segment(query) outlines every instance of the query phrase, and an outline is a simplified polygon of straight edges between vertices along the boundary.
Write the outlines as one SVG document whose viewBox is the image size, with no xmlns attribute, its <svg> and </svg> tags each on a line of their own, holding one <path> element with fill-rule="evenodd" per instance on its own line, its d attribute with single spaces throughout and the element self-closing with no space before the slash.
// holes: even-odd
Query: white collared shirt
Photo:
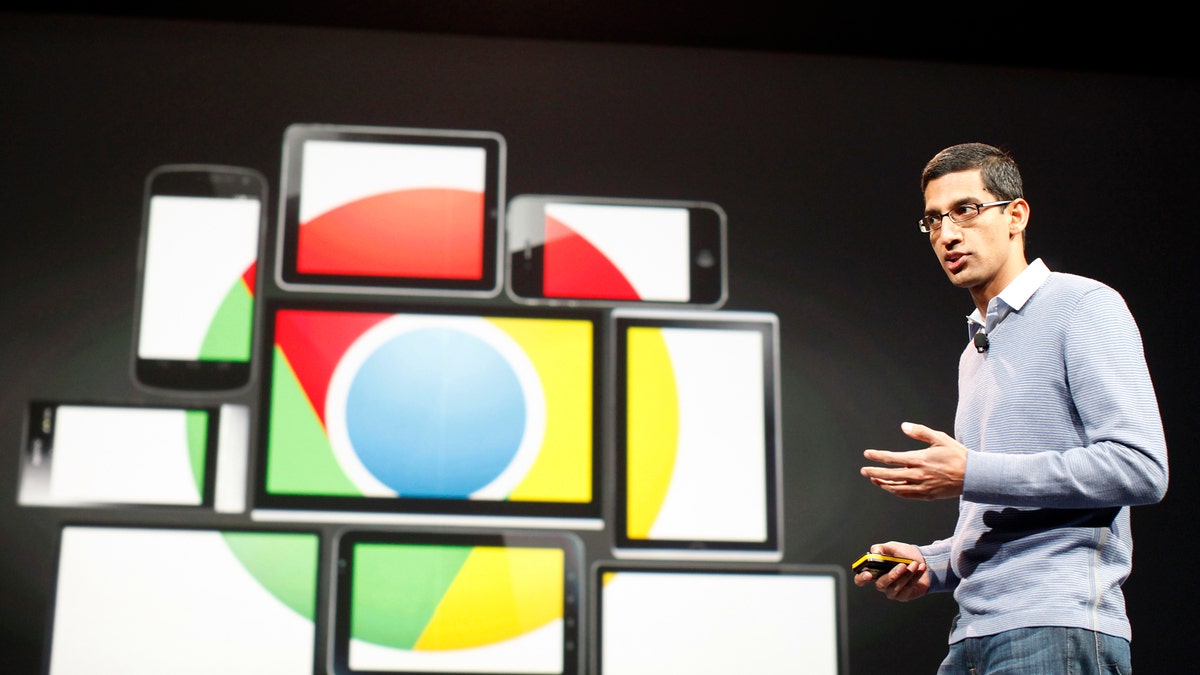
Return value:
<svg viewBox="0 0 1200 675">
<path fill-rule="evenodd" d="M 981 329 L 987 334 L 992 334 L 998 324 L 1013 310 L 1020 310 L 1037 289 L 1046 281 L 1051 271 L 1039 257 L 1031 263 L 995 297 L 989 302 L 986 319 L 977 308 L 967 317 L 968 327 L 968 341 Z"/>
</svg>

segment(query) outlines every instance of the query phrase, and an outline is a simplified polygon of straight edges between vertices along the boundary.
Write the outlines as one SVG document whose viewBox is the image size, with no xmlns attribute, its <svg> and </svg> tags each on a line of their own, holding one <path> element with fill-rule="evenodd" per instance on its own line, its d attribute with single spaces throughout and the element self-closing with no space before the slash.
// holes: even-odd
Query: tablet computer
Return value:
<svg viewBox="0 0 1200 675">
<path fill-rule="evenodd" d="M 319 567 L 319 535 L 313 532 L 116 526 L 69 524 L 61 529 L 52 604 L 50 609 L 45 672 L 51 675 L 109 672 L 126 675 L 184 673 L 311 675 L 315 671 L 316 619 Z"/>
<path fill-rule="evenodd" d="M 424 295 L 494 296 L 500 289 L 505 147 L 503 136 L 493 132 L 311 124 L 294 124 L 285 129 L 275 281 L 286 290 Z"/>
<path fill-rule="evenodd" d="M 615 413 L 614 550 L 617 557 L 695 557 L 766 560 L 777 560 L 782 556 L 781 459 L 777 316 L 763 312 L 722 312 L 616 309 L 612 314 Z"/>
<path fill-rule="evenodd" d="M 496 530 L 480 532 L 423 530 L 411 532 L 349 531 L 338 539 L 330 672 L 340 675 L 373 673 L 510 674 L 574 675 L 582 672 L 583 651 L 580 636 L 583 576 L 581 542 L 574 534 Z"/>
<path fill-rule="evenodd" d="M 594 675 L 648 675 L 654 673 L 789 675 L 844 675 L 849 672 L 843 571 L 836 566 L 600 561 L 593 565 L 591 577 L 593 619 L 589 652 Z"/>
<path fill-rule="evenodd" d="M 239 424 L 234 410 L 219 405 L 155 405 L 39 400 L 30 401 L 26 414 L 18 504 L 29 506 L 151 505 L 212 507 L 215 499 L 218 450 L 222 424 Z M 242 421 L 241 441 L 244 445 L 246 430 Z M 238 438 L 225 435 L 232 442 Z"/>
<path fill-rule="evenodd" d="M 264 377 L 255 504 L 259 517 L 312 519 L 322 512 L 335 519 L 377 520 L 383 514 L 389 522 L 460 523 L 462 518 L 489 517 L 509 524 L 600 527 L 598 428 L 599 397 L 595 396 L 599 315 L 576 310 L 530 312 L 397 306 L 299 303 L 281 301 L 268 306 L 267 336 L 274 356 Z"/>
</svg>

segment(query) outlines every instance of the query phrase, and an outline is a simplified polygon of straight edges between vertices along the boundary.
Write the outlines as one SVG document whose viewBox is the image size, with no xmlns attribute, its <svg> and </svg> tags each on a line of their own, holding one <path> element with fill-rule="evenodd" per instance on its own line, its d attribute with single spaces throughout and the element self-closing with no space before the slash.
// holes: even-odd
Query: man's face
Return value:
<svg viewBox="0 0 1200 675">
<path fill-rule="evenodd" d="M 956 286 L 992 297 L 1000 292 L 1025 266 L 1021 234 L 1026 223 L 1027 205 L 1022 199 L 1009 204 L 984 208 L 972 219 L 957 224 L 948 217 L 942 219 L 940 228 L 929 233 L 931 245 L 950 281 Z M 948 212 L 961 205 L 994 202 L 1000 199 L 984 189 L 980 170 L 971 170 L 947 174 L 929 182 L 925 190 L 925 214 L 936 216 Z"/>
</svg>

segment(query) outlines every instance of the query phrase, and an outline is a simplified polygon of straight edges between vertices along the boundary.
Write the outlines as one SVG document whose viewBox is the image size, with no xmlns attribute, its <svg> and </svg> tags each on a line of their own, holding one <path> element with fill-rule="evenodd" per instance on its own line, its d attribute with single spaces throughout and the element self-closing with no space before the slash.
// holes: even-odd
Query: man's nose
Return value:
<svg viewBox="0 0 1200 675">
<path fill-rule="evenodd" d="M 941 221 L 940 226 L 935 232 L 934 242 L 945 240 L 956 240 L 961 238 L 962 228 L 947 215 L 943 215 Z"/>
</svg>

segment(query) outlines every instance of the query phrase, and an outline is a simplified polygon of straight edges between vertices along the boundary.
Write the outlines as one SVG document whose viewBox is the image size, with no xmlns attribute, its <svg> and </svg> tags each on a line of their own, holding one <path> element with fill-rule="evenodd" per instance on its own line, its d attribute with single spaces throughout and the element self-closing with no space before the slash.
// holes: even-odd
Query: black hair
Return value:
<svg viewBox="0 0 1200 675">
<path fill-rule="evenodd" d="M 921 177 L 921 189 L 922 195 L 930 182 L 947 174 L 977 169 L 981 171 L 983 187 L 999 200 L 1013 200 L 1023 198 L 1023 188 L 1021 176 L 1016 162 L 1009 153 L 996 147 L 981 143 L 965 143 L 949 147 L 939 152 L 926 164 Z"/>
</svg>

